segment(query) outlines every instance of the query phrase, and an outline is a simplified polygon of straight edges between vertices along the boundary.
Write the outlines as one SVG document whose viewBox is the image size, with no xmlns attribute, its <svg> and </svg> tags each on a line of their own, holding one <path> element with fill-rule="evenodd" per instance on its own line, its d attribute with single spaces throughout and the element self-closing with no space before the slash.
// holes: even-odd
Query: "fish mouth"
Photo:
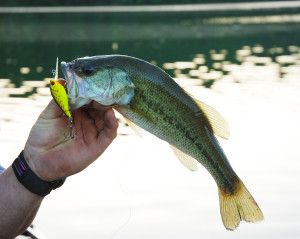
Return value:
<svg viewBox="0 0 300 239">
<path fill-rule="evenodd" d="M 64 85 L 65 88 L 67 92 L 68 96 L 68 98 L 71 98 L 72 93 L 72 87 L 73 89 L 76 84 L 76 80 L 71 67 L 70 64 L 63 61 L 62 63 L 61 61 L 61 69 L 63 73 L 65 81 L 66 81 Z"/>
<path fill-rule="evenodd" d="M 61 61 L 61 69 L 64 75 L 64 77 L 66 81 L 66 86 L 68 89 L 68 85 L 71 80 L 69 80 L 74 78 L 74 77 L 72 73 L 71 66 L 70 68 L 69 64 L 63 61 L 62 63 Z"/>
<path fill-rule="evenodd" d="M 61 69 L 64 75 L 66 82 L 65 87 L 67 92 L 70 110 L 74 110 L 92 101 L 86 98 L 86 93 L 84 87 L 83 79 L 76 74 L 72 67 L 72 63 L 67 63 L 63 61 L 62 63 L 61 61 Z"/>
</svg>

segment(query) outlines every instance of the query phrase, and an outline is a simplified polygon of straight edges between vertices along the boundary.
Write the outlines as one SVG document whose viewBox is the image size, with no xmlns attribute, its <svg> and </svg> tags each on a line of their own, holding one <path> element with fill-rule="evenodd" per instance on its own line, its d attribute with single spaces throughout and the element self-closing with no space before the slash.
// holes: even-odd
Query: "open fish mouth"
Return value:
<svg viewBox="0 0 300 239">
<path fill-rule="evenodd" d="M 65 62 L 61 62 L 61 69 L 64 75 L 65 81 L 66 79 L 65 88 L 70 91 L 71 91 L 72 86 L 77 83 L 76 80 L 76 75 L 74 73 L 70 64 Z"/>
<path fill-rule="evenodd" d="M 91 102 L 91 100 L 86 97 L 86 91 L 84 85 L 83 79 L 76 74 L 72 67 L 71 63 L 67 63 L 63 61 L 62 63 L 61 61 L 61 69 L 64 75 L 66 82 L 64 88 L 65 86 L 68 95 L 69 105 L 70 110 L 73 110 L 81 107 L 82 106 Z"/>
<path fill-rule="evenodd" d="M 67 63 L 63 61 L 62 63 L 61 61 L 61 68 L 64 75 L 64 77 L 68 84 L 69 81 L 69 78 L 72 78 L 72 73 L 71 68 L 68 63 Z"/>
<path fill-rule="evenodd" d="M 73 82 L 75 82 L 75 78 L 72 71 L 71 66 L 67 63 L 63 61 L 62 63 L 61 61 L 61 69 L 63 73 L 65 81 L 66 81 L 64 86 L 66 90 L 68 92 L 68 96 L 70 94 Z"/>
</svg>

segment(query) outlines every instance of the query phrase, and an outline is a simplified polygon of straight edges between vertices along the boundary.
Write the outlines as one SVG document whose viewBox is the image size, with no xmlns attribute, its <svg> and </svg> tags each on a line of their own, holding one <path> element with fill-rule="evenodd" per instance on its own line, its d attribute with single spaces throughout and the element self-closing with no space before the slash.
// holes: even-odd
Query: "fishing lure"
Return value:
<svg viewBox="0 0 300 239">
<path fill-rule="evenodd" d="M 57 104 L 68 118 L 72 118 L 70 111 L 69 111 L 67 94 L 65 88 L 56 80 L 50 80 L 50 89 L 52 96 Z"/>
<path fill-rule="evenodd" d="M 50 91 L 52 96 L 57 104 L 68 118 L 70 122 L 70 135 L 67 137 L 65 138 L 74 138 L 75 136 L 75 134 L 73 134 L 73 119 L 71 114 L 69 110 L 68 99 L 67 93 L 63 85 L 62 86 L 58 80 L 58 58 L 57 58 L 55 74 L 54 80 L 50 80 Z"/>
</svg>

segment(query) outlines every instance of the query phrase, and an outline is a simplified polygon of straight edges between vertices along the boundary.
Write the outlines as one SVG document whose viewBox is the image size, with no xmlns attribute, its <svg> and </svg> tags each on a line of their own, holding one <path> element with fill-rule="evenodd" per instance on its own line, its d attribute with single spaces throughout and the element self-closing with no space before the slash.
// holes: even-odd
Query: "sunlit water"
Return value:
<svg viewBox="0 0 300 239">
<path fill-rule="evenodd" d="M 300 43 L 264 45 L 260 41 L 249 44 L 234 48 L 223 46 L 195 52 L 189 56 L 177 57 L 161 63 L 153 56 L 153 61 L 167 71 L 192 95 L 217 109 L 229 122 L 231 130 L 231 137 L 229 141 L 220 141 L 233 167 L 257 201 L 265 216 L 265 221 L 257 224 L 242 223 L 235 232 L 227 232 L 222 225 L 219 210 L 217 188 L 209 173 L 200 166 L 198 172 L 190 172 L 179 163 L 166 143 L 147 133 L 141 138 L 135 136 L 122 120 L 119 135 L 112 145 L 99 160 L 83 172 L 68 179 L 64 186 L 47 196 L 34 223 L 47 238 L 213 238 L 300 238 L 300 165 L 299 161 L 300 109 Z M 14 79 L 0 79 L 0 140 L 1 162 L 7 168 L 22 149 L 31 127 L 41 111 L 51 99 L 49 91 L 49 77 L 39 81 L 22 81 L 17 87 Z M 24 75 L 40 70 L 38 63 L 35 68 L 23 66 L 15 70 Z"/>
</svg>

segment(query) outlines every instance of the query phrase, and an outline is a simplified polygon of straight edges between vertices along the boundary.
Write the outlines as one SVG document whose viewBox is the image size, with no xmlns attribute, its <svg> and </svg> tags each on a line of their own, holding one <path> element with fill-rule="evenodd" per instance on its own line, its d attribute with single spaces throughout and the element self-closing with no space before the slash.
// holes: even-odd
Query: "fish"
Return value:
<svg viewBox="0 0 300 239">
<path fill-rule="evenodd" d="M 263 220 L 264 216 L 258 205 L 241 180 L 231 166 L 226 155 L 216 137 L 217 136 L 228 140 L 230 133 L 229 126 L 224 118 L 212 107 L 194 98 L 183 89 L 162 69 L 141 59 L 123 55 L 105 55 L 79 58 L 69 62 L 61 62 L 61 68 L 66 80 L 68 92 L 69 106 L 71 110 L 77 109 L 93 101 L 105 106 L 110 106 L 119 112 L 132 124 L 142 128 L 170 144 L 175 154 L 184 166 L 193 171 L 197 170 L 199 162 L 205 167 L 214 179 L 218 188 L 220 212 L 223 224 L 227 230 L 235 230 L 239 225 L 241 221 L 256 222 Z"/>
</svg>

